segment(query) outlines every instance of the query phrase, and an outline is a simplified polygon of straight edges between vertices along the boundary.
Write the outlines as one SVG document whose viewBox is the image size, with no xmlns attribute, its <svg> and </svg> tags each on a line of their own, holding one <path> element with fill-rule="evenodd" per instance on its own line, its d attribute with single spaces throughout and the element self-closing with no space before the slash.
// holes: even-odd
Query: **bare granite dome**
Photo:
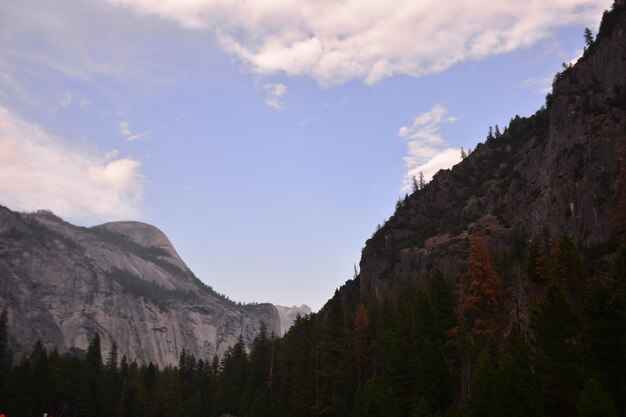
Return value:
<svg viewBox="0 0 626 417">
<path fill-rule="evenodd" d="M 0 205 L 0 310 L 7 308 L 9 315 L 10 345 L 18 358 L 27 353 L 39 338 L 47 348 L 57 347 L 61 352 L 74 348 L 85 350 L 97 331 L 101 336 L 103 355 L 107 354 L 114 342 L 118 345 L 120 354 L 144 363 L 152 362 L 160 366 L 176 364 L 183 349 L 199 358 L 210 359 L 215 355 L 220 356 L 241 337 L 249 346 L 264 324 L 269 332 L 280 333 L 280 323 L 277 309 L 271 304 L 240 305 L 215 292 L 196 278 L 180 258 L 168 238 L 156 227 L 137 222 L 114 222 L 91 228 L 73 226 L 47 211 L 26 214 L 14 212 Z"/>
</svg>

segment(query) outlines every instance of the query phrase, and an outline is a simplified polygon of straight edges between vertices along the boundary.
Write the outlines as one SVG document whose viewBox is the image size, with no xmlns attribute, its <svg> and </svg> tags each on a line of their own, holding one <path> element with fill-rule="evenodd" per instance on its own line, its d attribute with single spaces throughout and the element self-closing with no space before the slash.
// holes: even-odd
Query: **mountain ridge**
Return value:
<svg viewBox="0 0 626 417">
<path fill-rule="evenodd" d="M 372 294 L 380 297 L 398 290 L 404 282 L 423 283 L 433 269 L 439 269 L 446 275 L 455 274 L 467 250 L 469 234 L 481 230 L 488 235 L 493 247 L 511 247 L 520 239 L 528 241 L 538 236 L 548 224 L 556 234 L 567 233 L 580 246 L 588 251 L 603 250 L 608 253 L 617 249 L 617 226 L 618 206 L 625 200 L 623 177 L 626 155 L 626 88 L 624 75 L 626 71 L 626 14 L 618 13 L 624 2 L 617 2 L 612 14 L 605 14 L 598 36 L 574 66 L 564 65 L 564 70 L 555 76 L 552 93 L 546 97 L 546 106 L 527 118 L 515 116 L 502 133 L 491 131 L 485 142 L 477 145 L 475 150 L 452 169 L 442 170 L 424 187 L 399 202 L 395 213 L 367 242 L 363 250 L 360 265 L 359 283 L 361 296 Z"/>
<path fill-rule="evenodd" d="M 264 324 L 268 332 L 280 333 L 279 311 L 271 304 L 239 305 L 216 292 L 197 278 L 180 258 L 166 235 L 154 226 L 138 222 L 116 222 L 88 228 L 74 226 L 48 211 L 17 213 L 0 206 L 0 274 L 3 278 L 0 288 L 0 307 L 8 309 L 12 348 L 18 356 L 25 354 L 39 338 L 47 348 L 56 347 L 62 352 L 72 348 L 85 350 L 96 332 L 101 336 L 103 353 L 107 354 L 114 342 L 118 345 L 120 354 L 144 363 L 151 362 L 162 367 L 176 363 L 183 349 L 199 358 L 211 359 L 215 355 L 220 356 L 242 336 L 245 344 L 250 344 Z"/>
</svg>

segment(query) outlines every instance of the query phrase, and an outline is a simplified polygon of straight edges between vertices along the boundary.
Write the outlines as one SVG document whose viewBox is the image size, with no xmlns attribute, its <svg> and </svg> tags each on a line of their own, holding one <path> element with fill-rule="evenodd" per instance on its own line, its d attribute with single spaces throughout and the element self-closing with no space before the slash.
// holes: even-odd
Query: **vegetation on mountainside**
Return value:
<svg viewBox="0 0 626 417">
<path fill-rule="evenodd" d="M 625 416 L 626 385 L 626 248 L 621 249 L 609 274 L 596 273 L 594 259 L 585 258 L 565 236 L 557 240 L 547 232 L 518 256 L 492 255 L 484 236 L 472 236 L 468 258 L 454 288 L 450 280 L 436 270 L 423 288 L 408 286 L 394 298 L 359 300 L 336 294 L 320 313 L 298 318 L 293 328 L 281 339 L 263 330 L 249 347 L 241 340 L 221 358 L 195 358 L 182 351 L 179 366 L 159 370 L 152 364 L 139 364 L 118 358 L 115 347 L 102 363 L 98 335 L 83 357 L 49 352 L 38 342 L 29 356 L 11 364 L 7 344 L 7 315 L 0 320 L 0 411 L 10 416 L 29 416 L 47 412 L 53 415 L 80 416 L 220 416 L 226 413 L 241 416 L 430 416 L 439 415 L 478 416 L 585 416 L 590 415 Z M 538 279 L 525 273 L 534 269 Z"/>
</svg>

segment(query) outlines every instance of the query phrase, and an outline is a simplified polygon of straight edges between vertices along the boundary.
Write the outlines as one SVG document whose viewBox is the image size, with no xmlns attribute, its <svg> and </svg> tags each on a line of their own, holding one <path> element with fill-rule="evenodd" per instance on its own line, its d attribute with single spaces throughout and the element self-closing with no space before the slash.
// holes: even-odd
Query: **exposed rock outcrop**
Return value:
<svg viewBox="0 0 626 417">
<path fill-rule="evenodd" d="M 452 169 L 441 171 L 422 189 L 415 192 L 400 204 L 394 215 L 368 241 L 362 253 L 359 281 L 361 296 L 372 294 L 379 296 L 396 292 L 404 282 L 421 283 L 434 267 L 446 274 L 455 273 L 466 253 L 468 233 L 482 229 L 489 237 L 493 247 L 513 247 L 516 240 L 527 240 L 535 237 L 549 224 L 555 237 L 565 232 L 583 249 L 611 253 L 621 238 L 619 225 L 620 211 L 625 208 L 626 132 L 626 19 L 624 1 L 617 1 L 612 12 L 606 14 L 596 40 L 588 48 L 576 65 L 566 68 L 556 76 L 552 94 L 547 97 L 547 106 L 528 118 L 514 117 L 503 134 L 495 134 Z"/>
<path fill-rule="evenodd" d="M 280 333 L 280 321 L 276 308 L 270 304 L 238 305 L 218 294 L 195 277 L 178 255 L 167 237 L 155 227 L 137 222 L 114 222 L 91 228 L 76 227 L 45 211 L 29 214 L 16 213 L 0 205 L 0 310 L 8 307 L 11 345 L 18 357 L 29 351 L 38 338 L 49 348 L 56 347 L 63 351 L 73 348 L 85 349 L 97 331 L 101 335 L 103 354 L 107 354 L 113 342 L 118 344 L 120 355 L 146 363 L 150 361 L 161 366 L 176 364 L 183 349 L 199 358 L 211 359 L 215 353 L 220 356 L 242 336 L 249 345 L 264 322 L 269 332 Z"/>
<path fill-rule="evenodd" d="M 289 329 L 293 324 L 299 314 L 302 317 L 312 313 L 311 308 L 303 304 L 304 305 L 290 307 L 275 305 L 280 317 L 281 331 L 280 335 L 284 335 Z"/>
</svg>

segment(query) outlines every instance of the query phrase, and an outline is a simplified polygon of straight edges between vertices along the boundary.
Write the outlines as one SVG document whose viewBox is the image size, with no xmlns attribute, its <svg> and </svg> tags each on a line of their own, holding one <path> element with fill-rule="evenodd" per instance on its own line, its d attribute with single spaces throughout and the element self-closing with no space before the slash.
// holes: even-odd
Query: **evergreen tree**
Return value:
<svg viewBox="0 0 626 417">
<path fill-rule="evenodd" d="M 317 394 L 315 409 L 318 414 L 326 416 L 342 416 L 342 411 L 347 409 L 349 403 L 348 396 L 354 385 L 351 379 L 351 365 L 353 361 L 351 357 L 350 338 L 345 325 L 345 320 L 342 302 L 339 292 L 336 292 L 334 296 L 327 304 L 326 318 L 322 326 L 315 367 Z"/>
<path fill-rule="evenodd" d="M 426 183 L 424 175 L 422 171 L 419 171 L 418 182 L 418 186 L 420 190 L 424 189 L 426 185 Z"/>
<path fill-rule="evenodd" d="M 242 389 L 245 385 L 247 380 L 249 369 L 249 363 L 244 344 L 243 337 L 240 335 L 238 342 L 233 346 L 228 348 L 221 362 L 221 372 L 218 381 L 218 389 L 214 397 L 212 414 L 216 415 L 229 414 L 237 415 L 241 414 L 242 405 L 239 399 Z"/>
<path fill-rule="evenodd" d="M 583 390 L 579 396 L 576 405 L 578 417 L 618 417 L 618 414 L 610 398 L 603 390 L 599 382 L 594 378 L 590 378 L 587 382 Z"/>
<path fill-rule="evenodd" d="M 544 415 L 541 403 L 541 394 L 538 389 L 538 384 L 533 371 L 533 359 L 530 347 L 515 326 L 508 335 L 505 345 L 505 350 L 501 356 L 498 383 L 495 390 L 495 401 L 493 405 L 495 414 L 510 417 L 539 417 Z"/>
<path fill-rule="evenodd" d="M 6 396 L 7 384 L 9 380 L 9 376 L 12 365 L 8 342 L 8 314 L 5 308 L 0 315 L 0 404 L 6 404 L 7 399 Z"/>
<path fill-rule="evenodd" d="M 593 35 L 591 31 L 587 26 L 584 30 L 585 47 L 587 48 L 591 47 L 594 41 L 594 39 Z"/>
<path fill-rule="evenodd" d="M 32 365 L 32 395 L 33 402 L 32 405 L 33 410 L 49 410 L 51 404 L 50 391 L 50 382 L 48 364 L 48 354 L 41 340 L 38 340 L 33 347 L 30 357 L 30 362 Z"/>
<path fill-rule="evenodd" d="M 363 303 L 359 304 L 355 315 L 353 331 L 355 364 L 358 382 L 360 383 L 362 379 L 367 357 L 368 341 L 368 329 L 369 321 L 365 307 Z"/>
<path fill-rule="evenodd" d="M 562 235 L 558 244 L 557 255 L 556 276 L 567 293 L 568 297 L 572 302 L 579 303 L 586 281 L 586 270 L 585 265 L 574 243 L 568 235 Z"/>
<path fill-rule="evenodd" d="M 531 317 L 531 326 L 534 336 L 534 345 L 536 352 L 536 364 L 538 379 L 542 388 L 548 413 L 552 415 L 571 415 L 574 409 L 577 395 L 582 386 L 581 379 L 580 323 L 557 284 L 553 282 L 547 286 L 545 299 L 533 313 Z"/>
<path fill-rule="evenodd" d="M 467 399 L 466 405 L 469 417 L 494 417 L 500 415 L 494 407 L 494 402 L 497 401 L 497 387 L 500 382 L 498 354 L 495 340 L 492 336 L 487 344 L 486 348 L 480 356 L 478 365 L 472 375 L 471 382 L 471 389 Z"/>
</svg>

